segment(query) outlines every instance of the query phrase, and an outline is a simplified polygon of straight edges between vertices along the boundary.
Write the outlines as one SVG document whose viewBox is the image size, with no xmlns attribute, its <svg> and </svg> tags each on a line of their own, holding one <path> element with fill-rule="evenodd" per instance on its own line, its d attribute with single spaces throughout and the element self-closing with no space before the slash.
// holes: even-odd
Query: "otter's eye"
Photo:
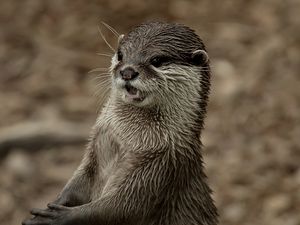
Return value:
<svg viewBox="0 0 300 225">
<path fill-rule="evenodd" d="M 123 55 L 121 51 L 119 50 L 117 53 L 117 59 L 118 61 L 122 61 L 123 57 Z"/>
<path fill-rule="evenodd" d="M 158 57 L 154 57 L 153 60 L 152 58 L 150 62 L 152 66 L 153 65 L 155 67 L 159 67 L 163 65 L 164 64 L 168 63 L 170 59 L 168 57 L 164 56 L 156 56 Z"/>
</svg>

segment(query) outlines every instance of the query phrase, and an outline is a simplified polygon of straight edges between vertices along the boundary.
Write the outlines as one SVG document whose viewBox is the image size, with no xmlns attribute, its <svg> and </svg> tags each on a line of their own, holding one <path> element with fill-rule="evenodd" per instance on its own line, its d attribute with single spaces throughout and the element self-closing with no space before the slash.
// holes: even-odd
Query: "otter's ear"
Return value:
<svg viewBox="0 0 300 225">
<path fill-rule="evenodd" d="M 199 66 L 205 65 L 208 62 L 209 58 L 207 53 L 205 52 L 207 51 L 201 50 L 197 50 L 193 52 L 191 58 L 193 64 Z"/>
<path fill-rule="evenodd" d="M 121 34 L 118 38 L 118 44 L 120 44 L 120 43 L 124 37 L 124 34 Z"/>
</svg>

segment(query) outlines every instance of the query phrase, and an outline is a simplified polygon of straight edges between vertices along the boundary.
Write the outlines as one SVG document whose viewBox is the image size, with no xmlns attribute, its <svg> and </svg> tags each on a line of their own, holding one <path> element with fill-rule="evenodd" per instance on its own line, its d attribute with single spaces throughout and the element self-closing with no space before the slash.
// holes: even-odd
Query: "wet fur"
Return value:
<svg viewBox="0 0 300 225">
<path fill-rule="evenodd" d="M 183 25 L 155 22 L 139 25 L 120 41 L 120 47 L 124 55 L 124 61 L 118 63 L 114 55 L 111 68 L 112 76 L 112 87 L 110 95 L 93 129 L 86 154 L 80 166 L 54 203 L 70 207 L 59 209 L 50 208 L 45 210 L 55 214 L 51 219 L 35 212 L 36 217 L 23 223 L 27 225 L 40 225 L 49 220 L 47 224 L 60 225 L 64 224 L 81 225 L 105 224 L 160 225 L 217 225 L 217 211 L 214 205 L 203 168 L 200 136 L 206 111 L 210 82 L 209 61 L 201 65 L 195 65 L 191 60 L 191 54 L 196 50 L 205 50 L 204 45 L 194 31 Z M 152 97 L 146 105 L 135 105 L 124 102 L 117 87 L 116 76 L 123 65 L 133 65 L 140 73 L 140 77 L 134 84 Z M 171 58 L 170 63 L 159 68 L 155 68 L 149 65 L 149 61 L 155 54 L 164 54 Z"/>
</svg>

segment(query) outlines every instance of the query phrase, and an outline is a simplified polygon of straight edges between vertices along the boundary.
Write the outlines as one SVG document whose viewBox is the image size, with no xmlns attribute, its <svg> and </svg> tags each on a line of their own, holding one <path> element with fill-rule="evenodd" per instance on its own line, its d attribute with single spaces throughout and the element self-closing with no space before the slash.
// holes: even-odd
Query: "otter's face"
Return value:
<svg viewBox="0 0 300 225">
<path fill-rule="evenodd" d="M 183 25 L 155 22 L 140 25 L 134 29 L 126 36 L 120 40 L 117 53 L 113 56 L 112 61 L 111 70 L 113 74 L 113 90 L 119 98 L 126 103 L 142 107 L 166 103 L 180 97 L 187 98 L 191 98 L 191 91 L 196 99 L 198 98 L 201 82 L 202 71 L 208 71 L 208 58 L 202 42 L 194 31 Z"/>
</svg>

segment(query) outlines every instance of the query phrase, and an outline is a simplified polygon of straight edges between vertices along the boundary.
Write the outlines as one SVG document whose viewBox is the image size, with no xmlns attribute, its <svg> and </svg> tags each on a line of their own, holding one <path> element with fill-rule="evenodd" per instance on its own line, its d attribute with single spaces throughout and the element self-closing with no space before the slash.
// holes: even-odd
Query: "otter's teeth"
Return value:
<svg viewBox="0 0 300 225">
<path fill-rule="evenodd" d="M 145 98 L 142 95 L 141 91 L 134 87 L 129 84 L 127 85 L 125 85 L 125 91 L 126 89 L 125 97 L 131 100 L 140 101 L 141 101 Z"/>
</svg>

